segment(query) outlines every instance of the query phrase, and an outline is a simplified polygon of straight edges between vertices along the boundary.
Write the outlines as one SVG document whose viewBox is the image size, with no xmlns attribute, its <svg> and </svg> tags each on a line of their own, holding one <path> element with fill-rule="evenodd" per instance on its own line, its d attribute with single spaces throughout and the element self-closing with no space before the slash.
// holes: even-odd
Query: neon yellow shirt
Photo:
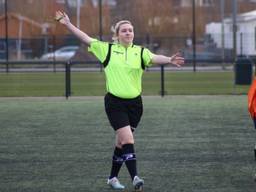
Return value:
<svg viewBox="0 0 256 192">
<path fill-rule="evenodd" d="M 140 95 L 142 90 L 142 78 L 143 70 L 141 66 L 141 47 L 136 45 L 132 45 L 126 48 L 120 44 L 113 44 L 111 50 L 111 56 L 108 65 L 104 69 L 105 74 L 106 78 L 106 87 L 107 91 L 114 95 L 118 97 L 127 99 L 130 98 L 134 98 Z M 101 63 L 104 62 L 108 52 L 108 47 L 109 43 L 105 42 L 99 41 L 95 39 L 90 45 L 91 46 L 87 49 L 94 54 Z M 144 48 L 143 55 L 142 57 L 146 68 L 150 66 L 153 55 L 148 49 Z"/>
</svg>

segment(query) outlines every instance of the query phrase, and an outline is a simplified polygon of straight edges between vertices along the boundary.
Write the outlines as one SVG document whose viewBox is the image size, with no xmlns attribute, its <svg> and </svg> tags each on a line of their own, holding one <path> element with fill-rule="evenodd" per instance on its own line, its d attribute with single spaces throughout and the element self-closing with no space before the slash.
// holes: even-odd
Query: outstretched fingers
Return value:
<svg viewBox="0 0 256 192">
<path fill-rule="evenodd" d="M 181 56 L 181 52 L 178 52 L 174 54 L 171 58 L 171 63 L 177 66 L 177 67 L 181 67 L 181 65 L 183 65 L 185 60 L 184 57 Z"/>
<path fill-rule="evenodd" d="M 61 20 L 65 17 L 66 17 L 66 14 L 64 12 L 60 11 L 56 11 L 55 18 L 55 20 L 59 22 Z"/>
</svg>

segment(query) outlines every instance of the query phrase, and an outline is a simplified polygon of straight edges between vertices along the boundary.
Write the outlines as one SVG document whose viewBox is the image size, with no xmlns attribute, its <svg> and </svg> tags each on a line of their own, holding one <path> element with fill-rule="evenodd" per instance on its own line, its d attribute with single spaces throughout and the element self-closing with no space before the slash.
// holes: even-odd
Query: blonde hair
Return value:
<svg viewBox="0 0 256 192">
<path fill-rule="evenodd" d="M 113 26 L 112 25 L 111 30 L 113 33 L 112 39 L 114 42 L 118 42 L 118 36 L 119 30 L 121 25 L 125 24 L 129 24 L 132 25 L 132 23 L 128 20 L 122 20 L 118 22 Z"/>
</svg>

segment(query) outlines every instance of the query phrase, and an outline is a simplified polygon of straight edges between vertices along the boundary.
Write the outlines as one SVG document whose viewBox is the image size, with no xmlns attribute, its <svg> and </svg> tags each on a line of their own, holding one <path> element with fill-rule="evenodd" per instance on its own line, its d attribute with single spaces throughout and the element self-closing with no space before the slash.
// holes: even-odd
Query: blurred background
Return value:
<svg viewBox="0 0 256 192">
<path fill-rule="evenodd" d="M 68 14 L 73 24 L 93 37 L 105 41 L 111 41 L 112 34 L 110 29 L 118 20 L 127 19 L 133 23 L 135 30 L 135 43 L 147 47 L 155 53 L 170 55 L 180 50 L 186 60 L 185 69 L 193 71 L 202 70 L 232 70 L 239 55 L 248 58 L 254 64 L 256 52 L 256 0 L 141 0 L 18 0 L 0 0 L 0 72 L 23 71 L 52 71 L 64 70 L 66 61 L 73 61 L 72 69 L 101 70 L 101 66 L 93 56 L 87 52 L 87 47 L 81 43 L 67 30 L 53 19 L 57 10 L 63 10 Z"/>
<path fill-rule="evenodd" d="M 131 0 L 127 1 L 121 0 L 0 0 L 0 59 L 6 59 L 6 50 L 8 50 L 8 60 L 30 60 L 41 59 L 44 54 L 55 51 L 66 46 L 76 46 L 64 51 L 71 52 L 76 52 L 74 60 L 87 60 L 91 59 L 85 51 L 80 52 L 78 48 L 82 46 L 79 41 L 72 36 L 65 28 L 53 20 L 56 10 L 63 10 L 70 16 L 72 23 L 93 37 L 111 42 L 111 26 L 115 24 L 118 20 L 125 19 L 131 20 L 135 28 L 136 36 L 135 43 L 146 46 L 156 53 L 169 54 L 179 50 L 183 50 L 185 55 L 188 59 L 192 59 L 193 41 L 193 35 L 196 36 L 196 45 L 197 59 L 202 60 L 221 59 L 224 52 L 224 59 L 229 60 L 232 58 L 233 39 L 232 38 L 232 17 L 233 9 L 232 0 L 160 0 Z M 256 46 L 255 42 L 256 4 L 256 0 L 237 0 L 237 54 L 251 55 L 254 56 Z M 49 55 L 42 58 L 45 59 L 53 60 L 54 58 Z M 195 14 L 195 19 L 193 22 L 193 14 Z M 193 32 L 193 27 L 195 27 L 195 35 Z M 57 59 L 61 59 L 56 55 Z"/>
</svg>

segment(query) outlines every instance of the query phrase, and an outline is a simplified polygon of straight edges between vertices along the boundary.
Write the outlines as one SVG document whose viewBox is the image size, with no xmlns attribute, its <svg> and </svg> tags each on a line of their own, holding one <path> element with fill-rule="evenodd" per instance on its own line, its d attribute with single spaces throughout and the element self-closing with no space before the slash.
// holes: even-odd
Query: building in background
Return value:
<svg viewBox="0 0 256 192">
<path fill-rule="evenodd" d="M 52 32 L 53 26 L 49 23 L 40 23 L 27 17 L 14 13 L 9 13 L 7 14 L 8 18 L 8 29 L 9 49 L 10 59 L 14 58 L 18 60 L 21 60 L 27 58 L 32 58 L 32 50 L 29 39 L 36 39 L 40 37 L 45 37 L 49 36 Z M 5 44 L 5 30 L 0 30 L 0 38 L 1 36 L 0 42 L 0 46 L 3 50 L 6 47 L 2 44 Z M 0 16 L 0 29 L 5 29 L 5 15 L 1 15 L 3 16 Z"/>
<path fill-rule="evenodd" d="M 214 2 L 213 0 L 195 0 L 195 5 L 200 7 L 204 7 L 211 6 L 215 3 Z M 191 7 L 192 5 L 192 1 L 184 0 L 175 0 L 175 4 L 176 6 L 185 7 Z"/>
<path fill-rule="evenodd" d="M 102 0 L 102 9 L 99 8 L 99 0 L 7 0 L 8 6 L 8 15 L 13 14 L 17 16 L 8 18 L 8 26 L 9 50 L 24 50 L 24 47 L 29 47 L 33 51 L 32 58 L 37 58 L 44 54 L 55 50 L 67 45 L 80 45 L 80 42 L 73 37 L 63 26 L 53 20 L 56 10 L 64 10 L 69 16 L 73 24 L 79 26 L 81 30 L 96 38 L 103 37 L 102 40 L 111 41 L 111 35 L 110 27 L 120 19 L 127 19 L 132 21 L 136 32 L 135 43 L 147 46 L 153 50 L 163 54 L 173 52 L 191 46 L 191 39 L 193 26 L 192 17 L 192 1 L 188 0 L 131 0 L 127 1 L 123 0 Z M 201 47 L 204 47 L 205 25 L 214 22 L 220 22 L 221 18 L 220 9 L 220 1 L 210 0 L 195 0 L 195 4 L 196 20 L 195 25 L 197 46 L 197 52 L 201 51 Z M 5 26 L 5 0 L 0 0 L 0 17 L 2 18 L 0 30 L 0 42 L 3 42 L 0 46 L 0 52 L 5 50 L 4 46 L 6 41 Z M 256 4 L 254 0 L 237 0 L 239 13 L 256 9 Z M 230 16 L 232 12 L 232 1 L 225 0 L 225 17 Z M 28 18 L 42 27 L 36 27 L 28 22 L 18 21 L 19 18 Z M 18 58 L 22 57 L 22 54 L 15 53 Z M 100 9 L 102 14 L 100 19 Z M 16 19 L 16 22 L 11 21 Z"/>
<path fill-rule="evenodd" d="M 252 12 L 248 12 L 241 14 L 240 13 L 237 17 L 237 54 L 240 55 L 256 56 L 256 11 L 250 11 Z M 207 34 L 210 36 L 216 45 L 217 48 L 222 48 L 221 22 L 212 22 L 208 24 L 207 24 L 205 29 Z M 224 48 L 227 49 L 233 49 L 233 23 L 232 18 L 229 17 L 224 19 Z"/>
</svg>

